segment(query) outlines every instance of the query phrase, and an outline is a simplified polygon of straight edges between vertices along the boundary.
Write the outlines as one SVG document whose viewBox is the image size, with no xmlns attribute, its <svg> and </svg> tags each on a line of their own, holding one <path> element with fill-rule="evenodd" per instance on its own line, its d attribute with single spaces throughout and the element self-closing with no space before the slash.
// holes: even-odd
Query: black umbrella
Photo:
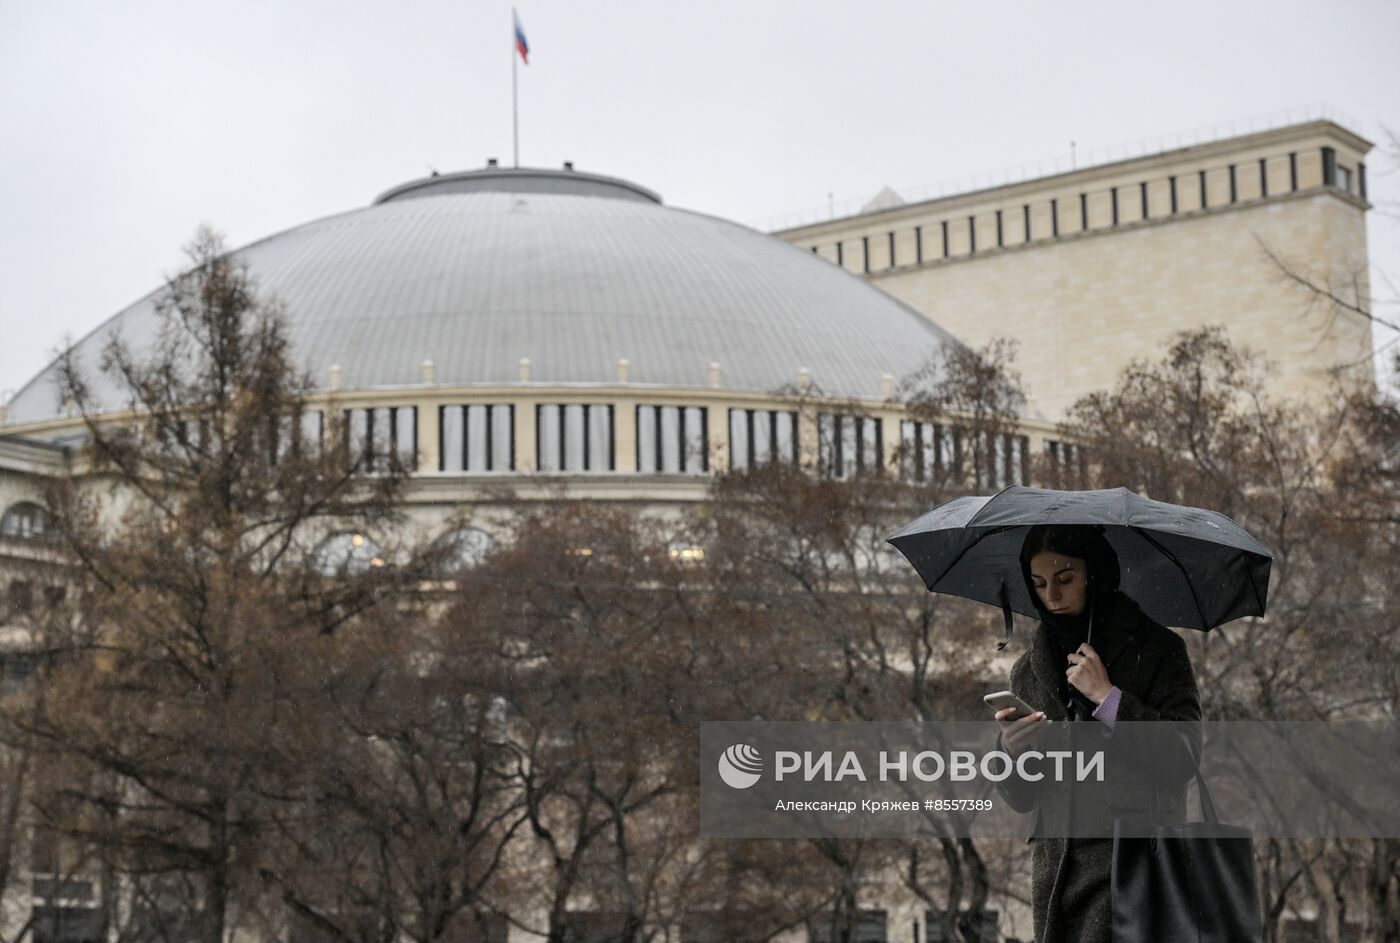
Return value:
<svg viewBox="0 0 1400 943">
<path fill-rule="evenodd" d="M 1162 625 L 1208 630 L 1233 619 L 1264 614 L 1272 555 L 1239 525 L 1218 512 L 1154 501 L 1124 488 L 1092 491 L 1064 491 L 1012 486 L 991 497 L 960 497 L 932 509 L 888 539 L 913 565 L 929 589 L 1003 607 L 1006 621 L 1006 642 L 1010 640 L 1013 610 L 1035 618 L 1040 616 L 1022 576 L 1019 555 L 1029 527 L 1040 524 L 1103 525 L 1104 535 L 1117 554 L 1121 571 L 1119 589 L 1137 602 L 1146 615 Z"/>
</svg>

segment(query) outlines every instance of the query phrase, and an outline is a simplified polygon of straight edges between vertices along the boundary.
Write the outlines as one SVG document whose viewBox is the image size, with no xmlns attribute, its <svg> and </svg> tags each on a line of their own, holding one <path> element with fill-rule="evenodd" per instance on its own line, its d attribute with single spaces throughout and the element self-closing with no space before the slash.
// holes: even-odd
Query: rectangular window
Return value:
<svg viewBox="0 0 1400 943">
<path fill-rule="evenodd" d="M 347 425 L 351 455 L 356 457 L 357 468 L 368 473 L 382 473 L 388 471 L 391 456 L 395 456 L 402 467 L 409 472 L 417 470 L 417 429 L 416 406 L 345 409 L 344 416 Z"/>
<path fill-rule="evenodd" d="M 541 404 L 536 406 L 536 468 L 542 472 L 615 471 L 612 404 Z"/>
<path fill-rule="evenodd" d="M 1003 443 L 1001 453 L 1005 459 L 999 473 L 1001 480 L 1005 485 L 1027 485 L 1029 478 L 1029 439 L 1025 436 L 1004 433 L 1002 437 Z"/>
<path fill-rule="evenodd" d="M 862 263 L 864 272 L 869 273 L 871 269 L 870 262 L 870 245 L 869 236 L 862 236 Z"/>
<path fill-rule="evenodd" d="M 1367 187 L 1366 168 L 1364 163 L 1358 161 L 1357 170 L 1358 194 L 1363 201 L 1368 199 Z"/>
<path fill-rule="evenodd" d="M 677 473 L 698 474 L 708 471 L 708 454 L 706 410 L 700 407 L 658 406 L 636 406 L 637 440 L 636 468 L 640 473 Z"/>
<path fill-rule="evenodd" d="M 1344 165 L 1338 164 L 1336 170 L 1336 185 L 1340 189 L 1351 193 L 1351 178 L 1352 174 L 1350 169 Z"/>
<path fill-rule="evenodd" d="M 1004 243 L 1003 236 L 1003 212 L 1000 208 L 995 211 L 996 231 L 996 243 L 998 248 L 1003 247 Z"/>
<path fill-rule="evenodd" d="M 1323 186 L 1335 186 L 1337 165 L 1335 149 L 1330 147 L 1323 147 L 1321 150 L 1322 162 Z"/>
<path fill-rule="evenodd" d="M 1140 182 L 1140 216 L 1144 221 L 1150 217 L 1149 209 L 1148 190 L 1148 185 L 1146 181 Z"/>
<path fill-rule="evenodd" d="M 8 584 L 8 608 L 11 614 L 28 614 L 33 608 L 33 591 L 29 580 L 15 579 Z"/>
<path fill-rule="evenodd" d="M 33 907 L 31 930 L 33 943 L 98 943 L 102 939 L 100 911 L 96 907 L 40 906 Z"/>
<path fill-rule="evenodd" d="M 1117 226 L 1119 222 L 1118 188 L 1115 186 L 1110 188 L 1111 204 L 1111 226 Z"/>
<path fill-rule="evenodd" d="M 900 450 L 901 474 L 904 480 L 916 482 L 932 481 L 946 471 L 945 464 L 952 452 L 950 429 L 937 423 L 902 420 L 900 425 L 902 446 Z"/>
<path fill-rule="evenodd" d="M 992 909 L 975 913 L 963 911 L 958 918 L 958 924 L 964 928 L 961 932 L 945 930 L 945 914 L 925 911 L 925 925 L 927 929 L 925 943 L 959 943 L 963 940 L 985 941 L 992 943 L 1002 938 L 999 931 L 1000 921 L 999 911 Z"/>
<path fill-rule="evenodd" d="M 513 406 L 508 403 L 439 406 L 439 470 L 445 472 L 489 472 L 514 470 L 514 445 Z"/>
<path fill-rule="evenodd" d="M 896 268 L 896 238 L 894 230 L 888 233 L 889 268 Z"/>
<path fill-rule="evenodd" d="M 976 240 L 975 215 L 969 215 L 968 220 L 969 254 L 975 254 L 976 250 Z"/>
<path fill-rule="evenodd" d="M 1030 242 L 1032 238 L 1031 209 L 1029 204 L 1023 204 L 1023 242 Z"/>
<path fill-rule="evenodd" d="M 1169 186 L 1170 214 L 1175 215 L 1178 211 L 1177 180 L 1175 175 L 1169 176 Z"/>
<path fill-rule="evenodd" d="M 1079 194 L 1079 203 L 1081 224 L 1080 231 L 1087 231 L 1088 227 L 1088 198 L 1086 192 Z"/>
<path fill-rule="evenodd" d="M 887 943 L 887 912 L 883 910 L 870 910 L 862 909 L 855 916 L 855 923 L 849 938 L 852 943 Z M 836 943 L 843 938 L 844 928 L 839 925 L 834 914 L 828 916 L 818 915 L 811 919 L 808 939 L 810 943 Z"/>
<path fill-rule="evenodd" d="M 1238 201 L 1237 178 L 1237 169 L 1234 163 L 1228 165 L 1229 197 L 1229 203 L 1234 204 Z"/>
<path fill-rule="evenodd" d="M 1260 198 L 1267 198 L 1269 194 L 1268 187 L 1268 177 L 1267 160 L 1261 157 L 1258 162 L 1258 168 L 1260 191 Z"/>
<path fill-rule="evenodd" d="M 1058 237 L 1059 233 L 1058 216 L 1058 202 L 1057 198 L 1052 198 L 1050 208 L 1052 237 Z"/>
<path fill-rule="evenodd" d="M 290 415 L 281 417 L 275 424 L 273 435 L 273 454 L 277 462 L 298 454 L 304 449 L 307 455 L 316 455 L 321 448 L 322 426 L 322 414 L 320 410 L 303 410 L 299 418 Z M 192 433 L 191 443 L 196 444 L 198 440 L 193 437 L 201 434 L 202 426 L 185 421 L 187 433 Z"/>
<path fill-rule="evenodd" d="M 836 244 L 836 261 L 838 265 L 844 267 L 844 261 L 843 242 L 839 240 Z"/>
<path fill-rule="evenodd" d="M 921 264 L 923 260 L 922 225 L 915 227 L 914 233 L 915 237 L 915 245 L 916 263 Z"/>
<path fill-rule="evenodd" d="M 1295 193 L 1298 189 L 1298 171 L 1297 156 L 1296 152 L 1290 152 L 1289 157 L 1290 183 L 1290 191 Z"/>
<path fill-rule="evenodd" d="M 734 408 L 729 410 L 730 466 L 735 469 L 745 469 L 758 465 L 777 461 L 797 465 L 798 456 L 797 416 L 796 412 Z"/>
<path fill-rule="evenodd" d="M 941 223 L 942 245 L 942 258 L 949 258 L 949 226 L 946 220 Z"/>
<path fill-rule="evenodd" d="M 1050 469 L 1053 487 L 1076 487 L 1083 479 L 1083 452 L 1077 444 L 1046 439 L 1045 449 L 1050 461 Z"/>
<path fill-rule="evenodd" d="M 848 414 L 819 414 L 818 421 L 820 466 L 823 474 L 838 478 L 847 478 L 864 469 L 879 467 L 882 463 L 883 447 L 880 421 L 873 417 Z"/>
<path fill-rule="evenodd" d="M 1198 173 L 1200 202 L 1200 208 L 1204 209 L 1208 208 L 1207 170 L 1200 170 Z"/>
</svg>

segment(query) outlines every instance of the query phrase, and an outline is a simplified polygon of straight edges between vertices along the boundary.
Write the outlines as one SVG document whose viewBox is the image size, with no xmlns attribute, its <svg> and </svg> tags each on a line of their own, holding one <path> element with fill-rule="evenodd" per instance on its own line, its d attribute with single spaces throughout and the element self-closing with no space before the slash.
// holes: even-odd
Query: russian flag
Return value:
<svg viewBox="0 0 1400 943">
<path fill-rule="evenodd" d="M 514 25 L 515 41 L 515 47 L 523 62 L 528 65 L 528 44 L 517 14 L 513 8 L 512 12 Z"/>
</svg>

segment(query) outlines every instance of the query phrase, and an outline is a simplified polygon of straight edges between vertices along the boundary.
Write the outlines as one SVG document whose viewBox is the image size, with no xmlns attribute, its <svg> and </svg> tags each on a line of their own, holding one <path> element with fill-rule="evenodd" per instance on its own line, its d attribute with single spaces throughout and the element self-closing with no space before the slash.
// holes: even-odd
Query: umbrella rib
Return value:
<svg viewBox="0 0 1400 943">
<path fill-rule="evenodd" d="M 1211 628 L 1201 606 L 1191 578 L 1174 554 L 1158 541 L 1148 532 L 1142 528 L 1135 526 L 1131 528 L 1150 543 L 1173 563 L 1183 575 L 1194 605 L 1203 631 Z"/>
<path fill-rule="evenodd" d="M 997 527 L 977 536 L 976 540 L 966 546 L 962 550 L 934 580 L 929 583 L 930 590 L 950 572 L 970 550 L 986 538 L 996 534 L 1012 530 L 1021 525 L 1008 525 Z"/>
</svg>

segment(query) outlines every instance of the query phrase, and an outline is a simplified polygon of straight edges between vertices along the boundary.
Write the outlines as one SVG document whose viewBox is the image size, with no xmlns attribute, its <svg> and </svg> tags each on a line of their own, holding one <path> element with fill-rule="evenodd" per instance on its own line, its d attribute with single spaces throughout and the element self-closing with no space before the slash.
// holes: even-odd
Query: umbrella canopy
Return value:
<svg viewBox="0 0 1400 943">
<path fill-rule="evenodd" d="M 1151 500 L 1124 488 L 1089 491 L 1064 491 L 1012 486 L 991 497 L 960 497 L 925 513 L 887 540 L 913 564 L 929 590 L 972 599 L 1040 618 L 1021 572 L 1019 555 L 1028 530 L 1038 524 L 1103 525 L 1104 535 L 1118 556 L 1121 573 L 1119 589 L 1137 602 L 1145 614 L 1162 625 L 1207 630 L 1237 618 L 1264 614 L 1272 555 L 1233 520 L 1217 512 Z"/>
</svg>

